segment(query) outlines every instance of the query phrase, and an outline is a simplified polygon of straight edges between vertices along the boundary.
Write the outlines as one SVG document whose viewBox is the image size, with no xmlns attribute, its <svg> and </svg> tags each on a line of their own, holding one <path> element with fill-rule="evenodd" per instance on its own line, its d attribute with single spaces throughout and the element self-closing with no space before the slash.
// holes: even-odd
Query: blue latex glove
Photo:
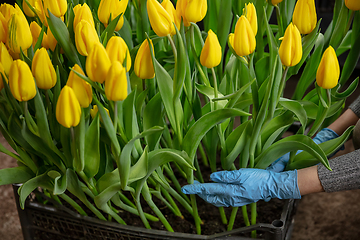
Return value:
<svg viewBox="0 0 360 240">
<path fill-rule="evenodd" d="M 319 144 L 330 140 L 339 137 L 337 133 L 332 130 L 328 128 L 323 128 L 322 130 L 317 133 L 313 140 L 316 144 Z M 287 153 L 272 163 L 267 169 L 276 172 L 282 172 L 285 168 L 288 162 L 290 157 L 290 153 Z M 329 158 L 336 154 L 336 152 L 329 156 L 328 155 Z M 302 150 L 298 150 L 296 154 L 297 154 L 303 151 Z M 343 150 L 345 146 L 343 146 L 339 149 Z"/>
<path fill-rule="evenodd" d="M 243 169 L 231 171 L 223 171 L 212 173 L 210 179 L 216 183 L 207 183 L 201 184 L 196 182 L 195 184 L 187 185 L 182 188 L 182 192 L 186 194 L 196 194 L 206 201 L 218 207 L 226 207 L 231 206 L 238 207 L 262 200 L 270 200 L 271 198 L 288 199 L 300 199 L 301 197 L 297 182 L 297 171 L 295 170 L 278 173 L 271 171 L 260 169 L 243 168 Z"/>
</svg>

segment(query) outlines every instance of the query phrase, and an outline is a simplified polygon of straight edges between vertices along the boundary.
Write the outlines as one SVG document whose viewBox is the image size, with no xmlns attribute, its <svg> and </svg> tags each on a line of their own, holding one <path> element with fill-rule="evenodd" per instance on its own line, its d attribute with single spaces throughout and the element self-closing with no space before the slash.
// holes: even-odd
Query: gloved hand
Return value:
<svg viewBox="0 0 360 240">
<path fill-rule="evenodd" d="M 289 171 L 278 173 L 269 170 L 244 168 L 243 169 L 231 171 L 223 171 L 212 173 L 210 179 L 216 183 L 206 183 L 202 184 L 198 183 L 187 185 L 182 187 L 182 192 L 186 194 L 196 194 L 206 201 L 218 207 L 226 207 L 231 206 L 238 207 L 262 200 L 268 201 L 272 198 L 287 199 L 300 199 L 301 197 L 297 182 L 297 170 Z"/>
<path fill-rule="evenodd" d="M 330 140 L 339 137 L 337 133 L 332 130 L 328 128 L 323 128 L 322 130 L 317 133 L 313 140 L 316 144 L 319 144 Z M 282 172 L 285 168 L 288 162 L 290 157 L 290 153 L 287 153 L 272 163 L 267 169 L 276 172 Z M 329 156 L 328 155 L 329 158 L 336 154 L 336 152 Z M 295 154 L 299 154 L 303 150 L 300 150 Z M 343 145 L 339 150 L 343 150 L 344 149 Z"/>
</svg>

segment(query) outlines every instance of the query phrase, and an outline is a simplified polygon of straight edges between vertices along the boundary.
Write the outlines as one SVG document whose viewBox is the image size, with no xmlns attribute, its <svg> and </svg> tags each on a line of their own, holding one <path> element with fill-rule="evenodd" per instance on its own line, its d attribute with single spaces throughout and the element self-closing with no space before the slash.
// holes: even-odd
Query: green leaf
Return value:
<svg viewBox="0 0 360 240">
<path fill-rule="evenodd" d="M 182 91 L 186 75 L 186 61 L 188 61 L 187 53 L 185 49 L 184 43 L 180 33 L 176 27 L 175 25 L 176 33 L 175 37 L 177 41 L 176 42 L 177 58 L 175 62 L 175 68 L 173 86 L 173 90 L 174 94 L 173 97 L 173 101 L 174 103 L 177 98 L 179 98 Z"/>
<path fill-rule="evenodd" d="M 336 152 L 347 140 L 352 132 L 354 128 L 354 126 L 350 126 L 341 136 L 336 138 L 319 144 L 319 147 L 323 150 L 326 155 L 327 156 L 328 156 Z M 292 163 L 288 166 L 288 169 L 296 169 L 303 168 L 315 165 L 315 164 L 319 163 L 319 160 L 307 152 L 302 152 L 298 154 L 297 154 L 294 159 Z"/>
<path fill-rule="evenodd" d="M 67 184 L 67 180 L 66 175 L 63 175 L 63 176 L 57 171 L 51 170 L 47 173 L 50 178 L 54 179 L 54 188 L 53 193 L 54 195 L 58 195 L 63 194 L 66 190 Z"/>
<path fill-rule="evenodd" d="M 31 170 L 31 169 L 25 166 L 20 166 L 18 167 L 10 168 L 0 169 L 0 185 L 15 184 L 23 183 L 34 177 L 34 173 Z"/>
<path fill-rule="evenodd" d="M 102 41 L 103 46 L 106 47 L 108 40 L 112 37 L 117 24 L 120 18 L 123 14 L 121 13 L 114 19 L 110 22 L 106 28 L 102 33 L 100 37 L 100 38 Z"/>
<path fill-rule="evenodd" d="M 299 150 L 303 150 L 309 152 L 313 156 L 326 167 L 331 171 L 328 161 L 324 152 L 310 137 L 300 134 L 290 136 L 278 141 L 272 145 L 264 151 L 255 159 L 255 164 L 256 162 L 255 168 L 265 169 L 267 167 L 274 161 L 288 152 Z"/>
<path fill-rule="evenodd" d="M 294 114 L 290 111 L 285 111 L 280 115 L 270 120 L 270 121 L 265 127 L 262 131 L 261 136 L 261 141 L 262 143 L 266 143 L 267 142 L 269 138 L 274 137 L 273 133 L 274 134 L 279 128 L 281 131 L 289 126 L 293 123 L 294 119 Z"/>
<path fill-rule="evenodd" d="M 360 39 L 360 32 L 359 32 L 357 33 L 356 33 L 355 42 L 352 46 L 347 57 L 343 67 L 342 70 L 341 75 L 339 80 L 339 84 L 344 85 L 350 77 L 356 66 L 358 62 L 360 55 L 360 43 L 359 45 Z M 353 32 L 354 33 L 355 35 L 355 32 Z"/>
<path fill-rule="evenodd" d="M 301 123 L 302 133 L 306 132 L 305 131 L 306 126 L 307 122 L 307 115 L 305 110 L 301 104 L 297 101 L 281 98 L 279 102 L 283 107 L 293 112 Z"/>
<path fill-rule="evenodd" d="M 359 81 L 359 77 L 357 77 L 348 87 L 347 89 L 340 93 L 341 92 L 338 92 L 341 88 L 340 84 L 333 97 L 337 100 L 340 100 L 345 99 L 351 95 L 357 88 Z"/>
<path fill-rule="evenodd" d="M 89 127 L 86 131 L 85 138 L 85 146 L 84 157 L 85 163 L 84 168 L 84 172 L 88 178 L 92 178 L 93 177 L 98 173 L 101 159 L 100 156 L 100 124 L 99 115 L 97 115 L 92 121 Z"/>
<path fill-rule="evenodd" d="M 354 33 L 353 35 L 352 32 L 354 31 L 350 30 L 349 30 L 340 44 L 336 51 L 336 55 L 339 56 L 345 52 L 351 49 L 351 44 L 352 36 L 356 34 Z"/>
<path fill-rule="evenodd" d="M 183 149 L 189 156 L 192 162 L 193 161 L 199 144 L 201 140 L 208 131 L 216 125 L 221 122 L 231 117 L 240 116 L 249 116 L 250 114 L 240 110 L 232 109 L 219 109 L 212 112 L 208 113 L 204 115 L 198 120 L 195 123 L 188 131 L 184 138 L 183 143 Z"/>
<path fill-rule="evenodd" d="M 212 101 L 215 99 L 214 90 L 214 88 L 199 84 L 195 83 L 196 87 L 197 90 L 201 93 L 206 96 Z M 226 100 L 216 100 L 219 108 L 224 108 L 228 101 Z M 224 97 L 219 91 L 218 94 L 218 99 L 220 99 Z"/>
<path fill-rule="evenodd" d="M 349 9 L 343 4 L 342 3 L 342 7 L 338 17 L 336 20 L 336 23 L 331 36 L 330 41 L 330 45 L 336 50 L 344 37 L 346 33 L 346 28 L 348 19 Z"/>
</svg>

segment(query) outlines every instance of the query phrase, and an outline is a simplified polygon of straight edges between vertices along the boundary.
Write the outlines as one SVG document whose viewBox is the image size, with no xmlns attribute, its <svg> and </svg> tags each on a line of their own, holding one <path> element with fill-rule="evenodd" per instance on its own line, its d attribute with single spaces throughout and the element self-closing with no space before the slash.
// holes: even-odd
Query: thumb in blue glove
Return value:
<svg viewBox="0 0 360 240">
<path fill-rule="evenodd" d="M 327 128 L 323 128 L 322 130 L 317 133 L 313 140 L 316 144 L 319 144 L 333 139 L 339 137 L 339 136 L 336 132 L 331 129 Z M 267 169 L 276 172 L 282 172 L 285 168 L 288 162 L 290 157 L 290 153 L 287 153 L 272 163 Z M 336 152 L 327 157 L 329 157 L 329 158 L 336 154 Z M 343 146 L 338 150 L 343 150 L 345 146 Z M 299 154 L 303 150 L 299 150 L 296 154 Z"/>
<path fill-rule="evenodd" d="M 214 183 L 195 184 L 187 185 L 182 188 L 182 192 L 186 194 L 196 194 L 206 201 L 218 207 L 226 207 L 231 206 L 238 207 L 262 200 L 270 200 L 271 198 L 288 199 L 293 198 L 300 199 L 301 197 L 297 182 L 297 170 L 278 173 L 271 171 L 260 169 L 239 169 L 241 170 L 214 172 L 210 177 Z"/>
</svg>

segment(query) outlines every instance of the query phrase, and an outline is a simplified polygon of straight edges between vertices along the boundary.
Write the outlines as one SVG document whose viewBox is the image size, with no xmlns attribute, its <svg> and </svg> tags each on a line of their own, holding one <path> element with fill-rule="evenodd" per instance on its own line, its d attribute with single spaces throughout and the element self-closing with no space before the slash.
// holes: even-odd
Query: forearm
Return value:
<svg viewBox="0 0 360 240">
<path fill-rule="evenodd" d="M 328 128 L 333 130 L 334 131 L 339 135 L 342 135 L 345 130 L 349 127 L 356 124 L 359 119 L 359 118 L 351 109 L 347 109 L 339 118 L 330 125 L 329 124 Z"/>
<path fill-rule="evenodd" d="M 298 185 L 300 192 L 301 196 L 308 194 L 318 192 L 323 192 L 324 190 L 319 179 L 318 175 L 317 166 L 313 166 L 308 168 L 300 169 L 298 171 Z"/>
</svg>

